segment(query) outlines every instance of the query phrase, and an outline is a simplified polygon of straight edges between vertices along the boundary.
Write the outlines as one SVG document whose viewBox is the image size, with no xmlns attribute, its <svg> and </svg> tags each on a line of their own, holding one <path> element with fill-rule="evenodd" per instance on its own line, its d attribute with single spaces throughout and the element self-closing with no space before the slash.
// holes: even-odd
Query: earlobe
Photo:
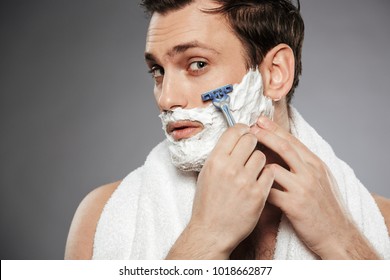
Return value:
<svg viewBox="0 0 390 280">
<path fill-rule="evenodd" d="M 279 44 L 268 52 L 260 65 L 260 71 L 263 77 L 264 90 L 264 94 L 273 100 L 278 101 L 284 98 L 288 94 L 291 89 L 294 80 L 295 60 L 294 55 L 292 49 L 288 45 L 284 44 Z"/>
</svg>

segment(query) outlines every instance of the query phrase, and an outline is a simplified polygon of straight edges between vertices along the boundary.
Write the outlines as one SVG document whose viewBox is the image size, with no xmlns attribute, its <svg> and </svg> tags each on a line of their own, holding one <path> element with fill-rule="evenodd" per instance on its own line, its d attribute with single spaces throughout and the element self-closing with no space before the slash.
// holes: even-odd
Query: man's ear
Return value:
<svg viewBox="0 0 390 280">
<path fill-rule="evenodd" d="M 260 65 L 260 71 L 262 75 L 263 81 L 264 91 L 264 95 L 270 98 L 275 101 L 278 101 L 285 97 L 289 92 L 292 86 L 294 79 L 295 62 L 295 58 L 292 49 L 288 45 L 284 44 L 279 44 L 268 52 Z"/>
</svg>

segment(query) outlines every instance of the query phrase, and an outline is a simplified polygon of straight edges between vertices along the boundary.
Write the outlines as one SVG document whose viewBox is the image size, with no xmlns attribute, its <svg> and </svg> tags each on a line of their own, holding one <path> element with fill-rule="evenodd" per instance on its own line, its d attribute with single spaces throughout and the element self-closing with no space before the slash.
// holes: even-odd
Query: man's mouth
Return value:
<svg viewBox="0 0 390 280">
<path fill-rule="evenodd" d="M 176 121 L 178 122 L 174 122 L 168 123 L 167 129 L 167 133 L 172 136 L 175 141 L 179 141 L 183 139 L 187 139 L 190 138 L 203 130 L 203 126 L 200 122 L 194 121 Z"/>
</svg>

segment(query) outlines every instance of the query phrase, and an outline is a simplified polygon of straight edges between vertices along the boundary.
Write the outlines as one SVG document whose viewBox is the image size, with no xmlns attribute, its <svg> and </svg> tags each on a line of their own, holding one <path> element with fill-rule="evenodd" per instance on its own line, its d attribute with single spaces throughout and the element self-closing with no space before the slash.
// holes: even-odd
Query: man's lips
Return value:
<svg viewBox="0 0 390 280">
<path fill-rule="evenodd" d="M 175 141 L 179 141 L 179 140 L 191 138 L 193 136 L 203 130 L 203 126 L 200 122 L 194 121 L 176 121 L 178 122 L 174 122 L 168 123 L 167 129 L 167 133 L 171 135 L 174 139 Z"/>
</svg>

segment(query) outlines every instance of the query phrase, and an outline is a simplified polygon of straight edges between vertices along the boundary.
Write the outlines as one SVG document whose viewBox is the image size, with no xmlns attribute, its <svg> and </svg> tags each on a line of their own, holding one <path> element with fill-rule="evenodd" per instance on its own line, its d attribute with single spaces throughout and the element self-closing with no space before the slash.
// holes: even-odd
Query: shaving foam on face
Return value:
<svg viewBox="0 0 390 280">
<path fill-rule="evenodd" d="M 211 103 L 205 108 L 184 109 L 179 108 L 166 112 L 160 114 L 163 129 L 169 142 L 169 150 L 171 155 L 172 163 L 178 168 L 183 171 L 200 171 L 209 155 L 217 143 L 222 133 L 226 130 L 228 126 L 222 112 Z M 255 123 L 260 115 L 264 115 L 272 119 L 274 110 L 272 100 L 263 95 L 262 77 L 258 69 L 247 72 L 240 84 L 233 85 L 233 91 L 230 95 L 230 110 L 237 123 L 242 123 L 251 126 Z M 167 133 L 167 127 L 169 123 L 183 120 L 197 121 L 203 124 L 203 130 L 189 139 L 184 139 L 179 141 L 175 141 L 172 136 Z"/>
</svg>

